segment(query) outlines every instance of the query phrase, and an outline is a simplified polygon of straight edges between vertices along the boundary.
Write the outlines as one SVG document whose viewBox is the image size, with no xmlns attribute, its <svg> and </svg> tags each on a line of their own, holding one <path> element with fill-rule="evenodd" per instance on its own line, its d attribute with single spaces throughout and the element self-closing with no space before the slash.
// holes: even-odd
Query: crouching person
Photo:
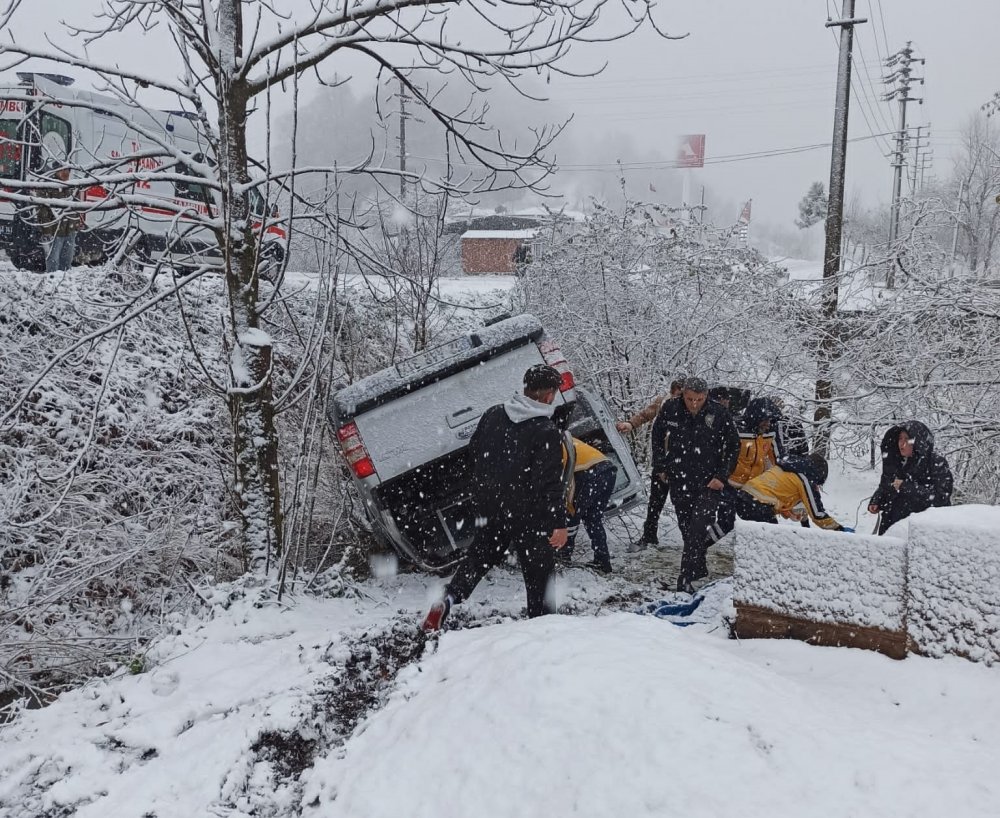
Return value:
<svg viewBox="0 0 1000 818">
<path fill-rule="evenodd" d="M 745 519 L 764 522 L 776 522 L 773 509 L 762 506 L 746 493 L 741 490 L 748 481 L 762 474 L 777 462 L 776 435 L 773 424 L 781 418 L 780 410 L 769 398 L 754 398 L 749 401 L 739 424 L 740 447 L 735 468 L 728 478 L 720 505 L 716 523 L 711 532 L 714 542 L 733 530 L 736 516 Z"/>
<path fill-rule="evenodd" d="M 912 514 L 934 506 L 947 506 L 951 504 L 953 477 L 946 459 L 934 451 L 934 437 L 928 427 L 919 421 L 912 420 L 889 428 L 881 443 L 883 469 L 879 487 L 870 500 L 868 511 L 873 514 L 881 514 L 876 534 L 883 535 L 890 526 Z"/>
<path fill-rule="evenodd" d="M 825 483 L 828 473 L 828 465 L 825 459 L 815 453 L 806 457 L 789 457 L 779 460 L 777 464 L 743 485 L 742 490 L 765 509 L 770 508 L 787 519 L 802 520 L 807 515 L 819 527 L 829 530 L 853 532 L 853 528 L 844 527 L 824 510 L 820 496 L 821 487 Z"/>
<path fill-rule="evenodd" d="M 562 434 L 551 418 L 560 383 L 560 372 L 541 363 L 526 370 L 523 392 L 485 411 L 468 446 L 476 530 L 474 538 L 440 600 L 433 604 L 422 625 L 423 631 L 438 631 L 453 605 L 465 600 L 492 567 L 501 563 L 509 550 L 517 554 L 526 587 L 528 617 L 537 617 L 554 611 L 546 598 L 554 564 L 554 550 L 562 548 L 568 541 L 562 459 Z"/>
<path fill-rule="evenodd" d="M 590 539 L 595 558 L 586 565 L 603 573 L 610 573 L 612 569 L 606 531 L 604 525 L 604 515 L 616 483 L 617 467 L 599 450 L 573 437 L 575 459 L 567 507 L 570 514 L 567 545 L 559 553 L 566 562 L 572 557 L 576 535 L 582 523 Z"/>
</svg>

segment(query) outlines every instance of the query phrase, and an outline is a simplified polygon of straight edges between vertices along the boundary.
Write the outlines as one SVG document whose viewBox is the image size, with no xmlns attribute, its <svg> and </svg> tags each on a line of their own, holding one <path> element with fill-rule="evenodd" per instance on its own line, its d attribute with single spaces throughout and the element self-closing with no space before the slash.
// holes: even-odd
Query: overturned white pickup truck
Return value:
<svg viewBox="0 0 1000 818">
<path fill-rule="evenodd" d="M 617 482 L 606 512 L 614 515 L 645 501 L 644 487 L 627 445 L 614 428 L 614 417 L 597 391 L 577 383 L 557 343 L 547 337 L 538 318 L 525 314 L 496 322 L 385 369 L 334 393 L 328 412 L 377 538 L 409 561 L 428 571 L 448 571 L 458 560 L 474 534 L 466 447 L 483 412 L 521 389 L 524 372 L 532 365 L 546 362 L 561 372 L 562 382 L 556 401 L 556 418 L 575 437 L 601 450 L 618 465 Z"/>
</svg>

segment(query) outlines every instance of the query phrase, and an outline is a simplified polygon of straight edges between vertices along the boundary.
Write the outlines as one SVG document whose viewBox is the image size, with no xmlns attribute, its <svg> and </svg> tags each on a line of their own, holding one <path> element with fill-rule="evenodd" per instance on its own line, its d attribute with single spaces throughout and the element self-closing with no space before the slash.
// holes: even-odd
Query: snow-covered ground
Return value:
<svg viewBox="0 0 1000 818">
<path fill-rule="evenodd" d="M 207 602 L 213 612 L 155 645 L 145 656 L 145 671 L 92 682 L 6 727 L 0 745 L 0 815 L 9 818 L 44 816 L 304 816 L 464 818 L 468 816 L 768 816 L 996 816 L 1000 797 L 1000 671 L 957 659 L 892 661 L 875 653 L 775 641 L 728 640 L 731 586 L 725 578 L 710 586 L 694 614 L 663 619 L 648 614 L 660 604 L 688 600 L 665 590 L 675 578 L 680 543 L 671 517 L 664 514 L 661 549 L 626 555 L 623 548 L 636 519 L 611 527 L 617 574 L 607 579 L 576 567 L 561 570 L 556 589 L 565 615 L 524 621 L 523 590 L 517 573 L 497 569 L 453 616 L 453 629 L 427 641 L 415 630 L 421 614 L 440 587 L 440 579 L 394 570 L 390 561 L 348 598 L 261 601 L 254 587 L 218 589 Z M 875 474 L 834 466 L 826 498 L 830 512 L 850 525 L 875 481 Z M 716 575 L 728 570 L 725 545 L 711 560 Z M 861 527 L 872 522 L 861 508 Z"/>
</svg>

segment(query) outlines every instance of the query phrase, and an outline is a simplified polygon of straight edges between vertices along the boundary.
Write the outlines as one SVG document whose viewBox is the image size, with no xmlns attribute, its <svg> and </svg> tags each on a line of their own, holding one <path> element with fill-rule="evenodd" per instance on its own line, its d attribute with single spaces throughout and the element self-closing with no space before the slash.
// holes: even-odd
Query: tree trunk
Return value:
<svg viewBox="0 0 1000 818">
<path fill-rule="evenodd" d="M 217 84 L 219 93 L 220 175 L 222 186 L 222 214 L 225 227 L 218 239 L 224 253 L 225 276 L 230 312 L 226 338 L 230 356 L 230 391 L 228 401 L 232 425 L 235 487 L 243 523 L 244 556 L 247 569 L 268 571 L 283 551 L 283 528 L 278 457 L 278 438 L 275 424 L 272 388 L 272 351 L 270 337 L 260 329 L 260 318 L 257 311 L 259 280 L 256 271 L 255 238 L 250 217 L 249 194 L 242 186 L 249 182 L 246 128 L 249 94 L 244 82 L 234 78 L 234 62 L 240 55 L 242 36 L 241 0 L 222 0 L 219 12 L 222 37 Z"/>
</svg>

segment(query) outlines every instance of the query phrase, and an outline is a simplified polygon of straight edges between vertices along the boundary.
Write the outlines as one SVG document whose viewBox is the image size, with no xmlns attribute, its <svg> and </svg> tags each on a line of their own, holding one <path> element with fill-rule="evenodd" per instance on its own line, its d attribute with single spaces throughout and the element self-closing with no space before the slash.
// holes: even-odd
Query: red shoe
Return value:
<svg viewBox="0 0 1000 818">
<path fill-rule="evenodd" d="M 450 611 L 452 603 L 452 599 L 450 595 L 446 596 L 432 604 L 432 605 L 421 626 L 422 631 L 430 633 L 440 630 Z"/>
</svg>

